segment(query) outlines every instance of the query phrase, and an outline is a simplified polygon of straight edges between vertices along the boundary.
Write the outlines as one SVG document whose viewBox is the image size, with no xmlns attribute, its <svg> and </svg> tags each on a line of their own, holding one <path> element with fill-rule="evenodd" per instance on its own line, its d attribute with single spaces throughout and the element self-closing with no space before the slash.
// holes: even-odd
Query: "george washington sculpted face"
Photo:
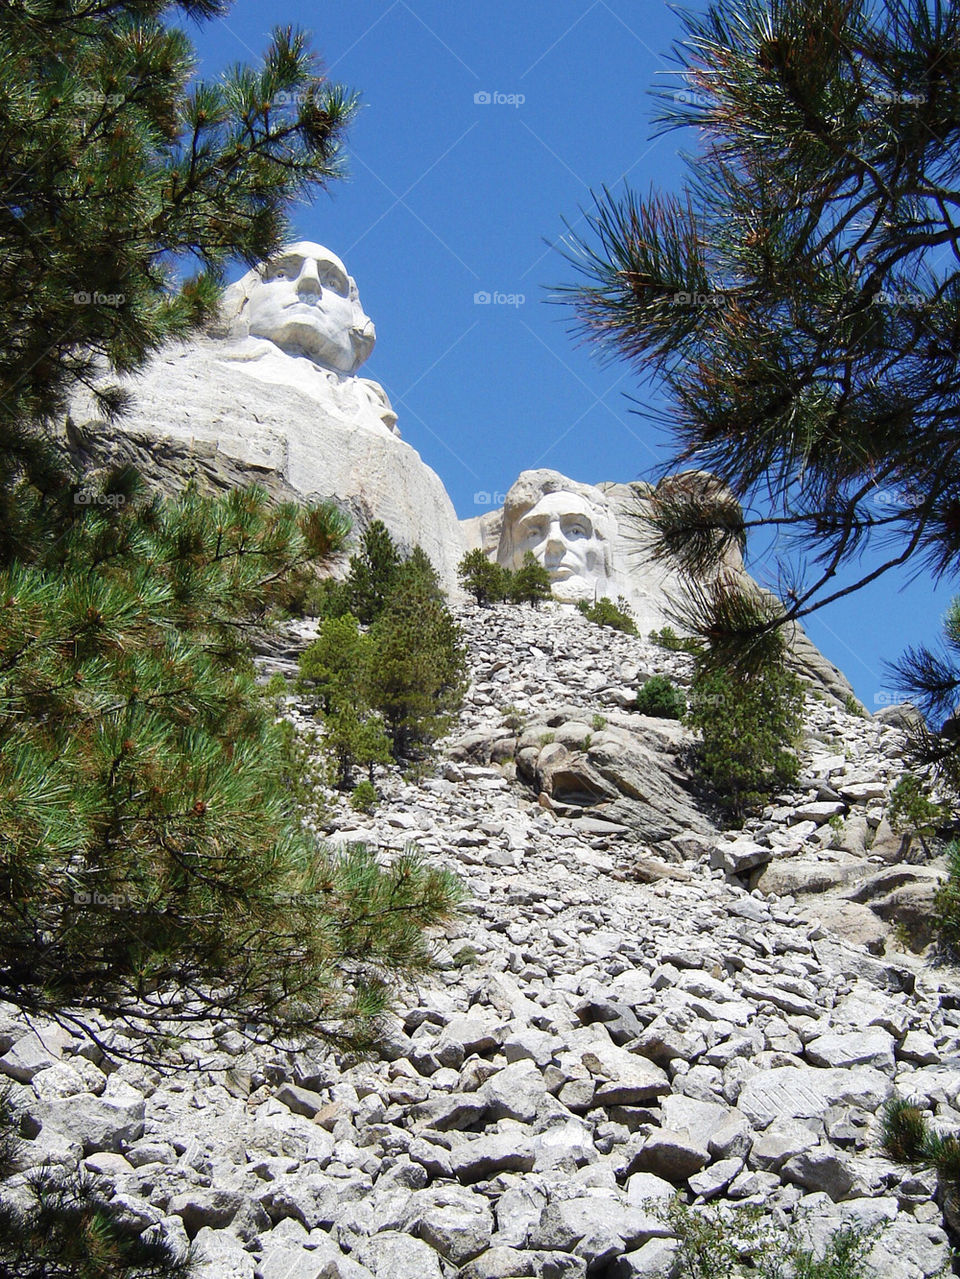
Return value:
<svg viewBox="0 0 960 1279">
<path fill-rule="evenodd" d="M 354 280 L 349 277 L 341 260 L 329 250 L 312 242 L 300 242 L 285 247 L 235 286 L 242 299 L 234 323 L 234 331 L 269 340 L 289 354 L 303 356 L 343 374 L 353 374 L 371 353 L 375 340 L 375 328 L 362 309 Z"/>
</svg>

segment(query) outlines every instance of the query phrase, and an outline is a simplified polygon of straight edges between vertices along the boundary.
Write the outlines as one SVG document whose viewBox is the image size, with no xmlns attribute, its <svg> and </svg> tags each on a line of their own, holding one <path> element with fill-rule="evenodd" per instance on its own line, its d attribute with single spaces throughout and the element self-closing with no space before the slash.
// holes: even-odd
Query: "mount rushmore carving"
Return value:
<svg viewBox="0 0 960 1279">
<path fill-rule="evenodd" d="M 548 469 L 524 471 L 508 491 L 503 509 L 460 522 L 441 480 L 400 437 L 396 415 L 382 386 L 358 373 L 373 350 L 377 335 L 352 278 L 338 255 L 314 242 L 297 242 L 247 272 L 224 292 L 219 322 L 205 338 L 169 346 L 126 384 L 133 398 L 133 410 L 115 427 L 98 420 L 92 398 L 79 397 L 71 408 L 71 438 L 86 463 L 133 460 L 153 481 L 177 488 L 191 472 L 223 486 L 258 480 L 281 497 L 334 498 L 349 509 L 360 527 L 380 518 L 403 547 L 422 546 L 438 569 L 446 589 L 456 591 L 456 568 L 464 552 L 477 546 L 506 566 L 516 568 L 529 549 L 549 571 L 554 595 L 563 602 L 625 597 L 642 634 L 672 621 L 672 601 L 681 601 L 685 590 L 679 577 L 644 554 L 637 540 L 637 514 L 651 490 L 647 484 L 585 484 Z M 804 669 L 836 696 L 844 697 L 851 687 L 800 631 L 793 647 Z"/>
<path fill-rule="evenodd" d="M 193 463 L 206 475 L 222 470 L 233 483 L 241 473 L 289 496 L 335 499 L 350 510 L 359 526 L 381 518 L 402 545 L 420 544 L 440 570 L 446 586 L 452 590 L 463 539 L 454 508 L 440 479 L 398 435 L 396 415 L 382 386 L 357 374 L 377 340 L 373 323 L 363 310 L 357 287 L 339 258 L 321 245 L 303 241 L 286 247 L 268 262 L 259 264 L 224 292 L 220 323 L 204 338 L 167 347 L 125 385 L 133 397 L 133 410 L 118 425 L 127 442 L 153 441 L 154 455 L 172 454 L 177 470 L 189 472 Z M 90 398 L 79 397 L 70 409 L 75 431 L 84 441 L 108 434 Z"/>
</svg>

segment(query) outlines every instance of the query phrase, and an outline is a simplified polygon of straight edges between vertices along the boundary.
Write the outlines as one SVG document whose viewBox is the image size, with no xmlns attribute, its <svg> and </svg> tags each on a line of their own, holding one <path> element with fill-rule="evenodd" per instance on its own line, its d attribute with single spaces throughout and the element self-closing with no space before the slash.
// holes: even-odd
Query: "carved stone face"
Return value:
<svg viewBox="0 0 960 1279">
<path fill-rule="evenodd" d="M 345 374 L 353 374 L 369 355 L 375 342 L 375 328 L 362 309 L 354 281 L 349 277 L 341 260 L 322 246 L 309 242 L 300 242 L 286 247 L 262 266 L 257 276 L 247 284 L 243 320 L 250 336 L 269 339 L 288 354 L 306 356 L 316 362 Z"/>
<path fill-rule="evenodd" d="M 571 491 L 555 491 L 544 495 L 516 521 L 511 537 L 515 567 L 521 562 L 526 551 L 530 551 L 549 572 L 554 595 L 561 600 L 570 601 L 598 597 L 608 592 L 609 550 L 598 520 L 598 513 L 584 497 Z"/>
</svg>

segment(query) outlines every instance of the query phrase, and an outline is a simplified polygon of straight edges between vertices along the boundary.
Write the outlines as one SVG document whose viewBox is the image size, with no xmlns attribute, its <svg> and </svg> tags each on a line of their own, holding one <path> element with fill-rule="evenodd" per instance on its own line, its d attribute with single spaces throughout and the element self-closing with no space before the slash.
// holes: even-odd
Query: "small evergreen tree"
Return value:
<svg viewBox="0 0 960 1279">
<path fill-rule="evenodd" d="M 736 821 L 763 802 L 765 797 L 796 779 L 799 763 L 794 748 L 798 740 L 802 723 L 803 689 L 800 680 L 782 665 L 767 665 L 758 670 L 736 672 L 698 659 L 698 668 L 691 689 L 686 722 L 703 736 L 697 755 L 699 771 L 716 792 L 720 804 Z"/>
<path fill-rule="evenodd" d="M 391 596 L 407 582 L 417 582 L 431 599 L 442 601 L 445 597 L 439 575 L 425 551 L 417 544 L 410 554 L 403 559 L 397 571 Z"/>
<path fill-rule="evenodd" d="M 402 577 L 386 608 L 369 633 L 371 649 L 366 676 L 369 703 L 383 714 L 391 737 L 394 755 L 406 757 L 413 748 L 426 746 L 444 732 L 461 701 L 466 681 L 466 656 L 460 630 L 431 583 L 420 574 L 410 572 Z"/>
<path fill-rule="evenodd" d="M 340 616 L 324 618 L 317 637 L 300 656 L 298 687 L 302 690 L 311 690 L 316 694 L 322 712 L 326 714 L 345 702 L 355 706 L 362 679 L 362 671 L 367 658 L 368 642 L 360 632 L 357 620 L 351 613 Z"/>
<path fill-rule="evenodd" d="M 497 602 L 506 599 L 510 586 L 510 576 L 503 566 L 488 558 L 481 548 L 477 548 L 464 555 L 458 567 L 458 576 L 463 588 L 473 595 L 479 605 Z"/>
<path fill-rule="evenodd" d="M 344 585 L 344 597 L 352 612 L 362 625 L 370 625 L 380 616 L 395 586 L 401 560 L 399 549 L 382 521 L 376 520 L 364 531 L 359 552 L 350 557 L 349 572 Z"/>
<path fill-rule="evenodd" d="M 526 551 L 520 567 L 513 573 L 510 585 L 510 598 L 515 602 L 526 602 L 538 607 L 541 601 L 551 598 L 551 585 L 549 571 L 539 562 L 531 551 Z"/>
<path fill-rule="evenodd" d="M 382 716 L 364 706 L 341 701 L 324 718 L 325 731 L 322 747 L 335 763 L 335 784 L 341 791 L 353 788 L 353 772 L 356 767 L 368 769 L 368 779 L 372 785 L 375 765 L 386 765 L 392 762 L 391 739 L 387 734 Z"/>
<path fill-rule="evenodd" d="M 374 765 L 391 763 L 390 743 L 382 718 L 371 709 L 366 700 L 365 674 L 371 650 L 369 637 L 360 633 L 357 620 L 351 613 L 341 617 L 324 619 L 318 638 L 302 653 L 299 663 L 301 687 L 314 689 L 318 695 L 324 726 L 321 750 L 334 764 L 334 784 L 344 791 L 353 786 L 353 772 L 356 767 L 367 768 L 372 783 Z"/>
</svg>

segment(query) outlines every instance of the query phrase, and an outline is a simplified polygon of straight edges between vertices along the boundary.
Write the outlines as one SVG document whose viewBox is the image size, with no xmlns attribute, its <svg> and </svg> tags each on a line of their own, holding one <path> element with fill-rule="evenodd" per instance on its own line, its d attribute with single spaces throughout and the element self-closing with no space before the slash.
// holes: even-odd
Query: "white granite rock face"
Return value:
<svg viewBox="0 0 960 1279">
<path fill-rule="evenodd" d="M 422 546 L 451 588 L 464 547 L 457 517 L 442 482 L 396 431 L 397 418 L 382 387 L 355 372 L 374 348 L 375 330 L 360 306 L 356 286 L 337 257 L 320 246 L 307 243 L 288 246 L 279 256 L 248 273 L 225 293 L 222 327 L 215 336 L 166 349 L 124 385 L 134 398 L 131 412 L 118 425 L 127 434 L 195 443 L 205 454 L 212 443 L 226 459 L 243 464 L 252 479 L 276 474 L 298 493 L 311 498 L 333 497 L 350 508 L 363 524 L 380 518 L 403 547 Z M 70 414 L 80 432 L 104 432 L 89 398 L 77 397 Z"/>
</svg>

